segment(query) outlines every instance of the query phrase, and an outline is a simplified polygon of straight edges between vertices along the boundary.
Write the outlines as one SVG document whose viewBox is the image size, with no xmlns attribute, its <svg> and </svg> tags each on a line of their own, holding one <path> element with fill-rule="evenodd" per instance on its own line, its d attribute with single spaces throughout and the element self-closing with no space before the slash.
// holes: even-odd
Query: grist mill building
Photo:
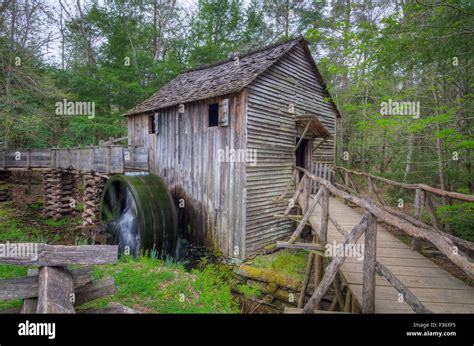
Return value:
<svg viewBox="0 0 474 346">
<path fill-rule="evenodd" d="M 335 151 L 335 124 L 339 113 L 331 97 L 303 38 L 297 38 L 280 44 L 269 46 L 229 60 L 183 72 L 149 98 L 127 113 L 129 144 L 148 147 L 150 172 L 163 178 L 171 191 L 178 207 L 182 226 L 196 242 L 209 246 L 228 257 L 245 258 L 265 246 L 290 235 L 294 230 L 294 222 L 272 216 L 284 211 L 289 201 L 277 203 L 273 200 L 284 191 L 296 165 L 312 170 L 315 164 L 334 163 Z"/>
</svg>

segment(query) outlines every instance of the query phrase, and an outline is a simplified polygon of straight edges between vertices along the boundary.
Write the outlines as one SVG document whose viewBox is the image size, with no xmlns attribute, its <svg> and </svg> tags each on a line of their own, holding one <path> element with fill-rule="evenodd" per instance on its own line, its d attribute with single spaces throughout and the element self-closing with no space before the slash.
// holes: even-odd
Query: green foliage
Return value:
<svg viewBox="0 0 474 346">
<path fill-rule="evenodd" d="M 297 280 L 303 279 L 304 273 L 304 269 L 306 265 L 308 255 L 307 251 L 284 249 L 265 256 L 259 256 L 252 260 L 252 266 L 273 270 L 281 274 L 295 278 Z"/>
<path fill-rule="evenodd" d="M 229 284 L 227 283 L 226 274 L 220 271 L 217 266 L 209 265 L 202 270 L 193 270 L 191 274 L 186 272 L 180 264 L 166 264 L 162 261 L 148 256 L 143 256 L 137 259 L 128 256 L 121 259 L 117 265 L 96 266 L 94 275 L 95 279 L 103 278 L 107 275 L 111 275 L 115 278 L 117 291 L 113 297 L 102 299 L 83 307 L 104 306 L 110 301 L 116 301 L 144 312 L 171 313 L 238 313 L 236 302 L 232 296 Z"/>
<path fill-rule="evenodd" d="M 442 222 L 450 226 L 456 235 L 462 238 L 470 241 L 474 241 L 474 202 L 469 202 L 467 203 L 457 204 L 452 206 L 448 205 L 441 206 L 436 209 L 436 213 Z"/>
<path fill-rule="evenodd" d="M 6 279 L 18 277 L 26 276 L 28 268 L 20 266 L 12 265 L 0 265 L 0 279 Z M 8 301 L 0 301 L 0 310 L 8 309 L 18 307 L 20 307 L 22 303 L 22 300 L 12 300 Z"/>
<path fill-rule="evenodd" d="M 46 225 L 54 227 L 61 227 L 69 223 L 70 221 L 70 219 L 66 217 L 63 218 L 58 220 L 51 219 L 47 219 L 43 221 Z"/>
<path fill-rule="evenodd" d="M 245 284 L 241 284 L 236 286 L 236 290 L 247 298 L 256 298 L 260 297 L 262 293 L 259 289 L 255 287 L 251 287 Z"/>
</svg>

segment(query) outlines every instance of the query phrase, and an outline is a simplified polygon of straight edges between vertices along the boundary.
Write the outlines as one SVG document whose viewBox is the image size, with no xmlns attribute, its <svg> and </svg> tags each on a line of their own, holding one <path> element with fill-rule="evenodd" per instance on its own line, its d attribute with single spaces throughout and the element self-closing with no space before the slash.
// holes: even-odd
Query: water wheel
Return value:
<svg viewBox="0 0 474 346">
<path fill-rule="evenodd" d="M 108 239 L 106 243 L 119 245 L 119 253 L 124 253 L 136 256 L 143 250 L 156 251 L 160 256 L 167 255 L 175 255 L 177 239 L 177 215 L 172 197 L 162 179 L 154 174 L 141 174 L 139 175 L 115 175 L 108 180 L 103 192 L 101 202 L 101 216 L 103 227 Z"/>
</svg>

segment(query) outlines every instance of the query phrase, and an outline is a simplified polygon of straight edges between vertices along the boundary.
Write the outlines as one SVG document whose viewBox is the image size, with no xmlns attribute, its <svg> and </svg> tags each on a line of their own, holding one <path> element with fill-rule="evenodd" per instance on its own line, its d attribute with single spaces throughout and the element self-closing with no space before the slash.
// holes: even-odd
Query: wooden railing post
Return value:
<svg viewBox="0 0 474 346">
<path fill-rule="evenodd" d="M 374 191 L 373 190 L 373 185 L 372 180 L 369 175 L 369 177 L 367 177 L 368 189 L 368 196 L 369 198 L 373 198 Z"/>
<path fill-rule="evenodd" d="M 363 280 L 363 292 L 362 313 L 375 313 L 375 300 L 376 258 L 376 248 L 377 226 L 377 219 L 373 214 L 368 213 L 367 228 L 365 233 L 364 246 Z"/>
<path fill-rule="evenodd" d="M 415 207 L 414 217 L 418 220 L 422 221 L 422 214 L 425 197 L 425 193 L 422 189 L 418 188 L 417 190 L 416 188 L 415 198 L 415 202 L 414 209 Z M 422 249 L 422 243 L 420 239 L 418 238 L 413 238 L 411 244 L 411 249 L 414 251 L 421 251 Z"/>
<path fill-rule="evenodd" d="M 324 246 L 326 244 L 327 240 L 328 225 L 329 215 L 329 192 L 326 187 L 322 186 L 320 187 L 324 189 L 321 201 L 321 207 L 322 211 L 321 213 L 320 232 L 320 244 Z"/>
<path fill-rule="evenodd" d="M 433 227 L 439 230 L 443 229 L 442 228 L 436 216 L 435 210 L 431 197 L 429 193 L 426 193 L 425 196 L 425 204 L 427 208 Z"/>
<path fill-rule="evenodd" d="M 344 170 L 344 184 L 347 189 L 351 188 L 350 187 L 349 180 L 349 175 L 348 171 Z M 348 204 L 348 202 L 345 198 L 344 200 L 344 204 Z"/>
<path fill-rule="evenodd" d="M 321 217 L 319 235 L 319 245 L 325 246 L 327 242 L 328 221 L 329 213 L 329 193 L 327 189 L 324 185 L 320 185 L 320 189 L 323 189 L 322 193 L 321 202 Z M 318 287 L 322 280 L 324 274 L 323 270 L 324 266 L 324 257 L 316 254 L 315 261 L 315 275 L 314 277 L 315 281 L 314 283 L 315 289 Z M 319 301 L 315 308 L 319 309 L 320 307 Z"/>
<path fill-rule="evenodd" d="M 306 304 L 303 310 L 303 313 L 313 313 L 314 309 L 319 303 L 324 295 L 327 291 L 336 276 L 337 272 L 344 262 L 346 258 L 345 256 L 339 256 L 337 253 L 326 269 L 324 276 L 320 284 L 315 288 L 313 293 L 311 297 Z M 346 246 L 357 243 L 357 241 L 367 227 L 367 211 L 362 217 L 358 224 L 354 226 L 350 233 L 345 236 L 342 245 Z"/>
<path fill-rule="evenodd" d="M 304 207 L 303 212 L 304 214 L 309 206 L 309 205 L 311 193 L 311 186 L 312 180 L 310 179 L 305 175 L 304 178 L 304 183 L 303 187 L 304 195 L 303 194 L 304 200 Z"/>
</svg>

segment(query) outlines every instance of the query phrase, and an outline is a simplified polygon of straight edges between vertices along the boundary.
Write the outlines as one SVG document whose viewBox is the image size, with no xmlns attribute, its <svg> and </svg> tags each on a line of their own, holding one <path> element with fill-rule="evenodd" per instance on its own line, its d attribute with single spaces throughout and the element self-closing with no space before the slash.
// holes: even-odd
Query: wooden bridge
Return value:
<svg viewBox="0 0 474 346">
<path fill-rule="evenodd" d="M 332 285 L 336 295 L 329 310 L 342 312 L 383 313 L 474 313 L 474 288 L 453 276 L 417 251 L 420 247 L 420 240 L 428 241 L 452 262 L 461 269 L 469 280 L 474 279 L 474 268 L 471 258 L 461 251 L 473 252 L 474 243 L 459 238 L 440 230 L 430 194 L 444 198 L 474 201 L 474 196 L 445 191 L 421 184 L 403 184 L 365 173 L 338 168 L 344 179 L 344 184 L 332 183 L 297 166 L 285 192 L 278 199 L 282 200 L 294 182 L 295 191 L 284 214 L 276 217 L 287 217 L 298 222 L 296 230 L 287 242 L 278 242 L 277 247 L 306 249 L 310 252 L 298 308 L 285 309 L 286 313 L 321 313 L 320 301 Z M 384 200 L 375 182 L 379 182 L 416 191 L 414 216 L 390 207 Z M 415 238 L 411 248 L 391 234 L 379 222 L 394 227 Z M 362 196 L 356 189 L 351 173 L 366 178 L 369 196 Z M 313 243 L 296 242 L 306 225 L 312 227 Z M 315 278 L 314 291 L 310 299 L 305 304 L 304 299 L 311 277 Z M 423 223 L 420 216 L 425 205 L 434 226 Z M 294 202 L 300 206 L 303 215 L 290 215 Z M 326 244 L 332 245 L 332 249 L 339 245 L 339 250 L 328 256 Z M 330 262 L 324 272 L 323 267 L 324 258 L 329 258 Z M 314 195 L 314 182 L 319 187 Z M 304 176 L 300 180 L 298 171 L 303 172 Z M 354 205 L 357 209 L 352 208 L 348 204 Z"/>
<path fill-rule="evenodd" d="M 83 179 L 84 189 L 82 200 L 84 204 L 82 229 L 83 235 L 88 236 L 95 240 L 99 222 L 100 199 L 105 182 L 111 174 L 139 171 L 148 171 L 148 149 L 142 146 L 118 145 L 114 143 L 127 139 L 123 137 L 118 139 L 110 139 L 98 146 L 89 146 L 81 148 L 59 148 L 26 150 L 22 149 L 0 151 L 0 200 L 8 199 L 8 188 L 4 189 L 9 178 L 10 171 L 27 171 L 30 178 L 31 171 L 41 171 L 43 178 L 44 199 L 43 214 L 56 220 L 78 212 L 74 195 L 78 178 Z"/>
<path fill-rule="evenodd" d="M 148 151 L 145 147 L 112 145 L 91 146 L 83 148 L 62 148 L 40 149 L 24 150 L 24 149 L 0 151 L 0 169 L 11 170 L 45 170 L 56 169 L 73 170 L 81 172 L 93 172 L 105 174 L 122 173 L 127 171 L 148 170 Z"/>
</svg>

